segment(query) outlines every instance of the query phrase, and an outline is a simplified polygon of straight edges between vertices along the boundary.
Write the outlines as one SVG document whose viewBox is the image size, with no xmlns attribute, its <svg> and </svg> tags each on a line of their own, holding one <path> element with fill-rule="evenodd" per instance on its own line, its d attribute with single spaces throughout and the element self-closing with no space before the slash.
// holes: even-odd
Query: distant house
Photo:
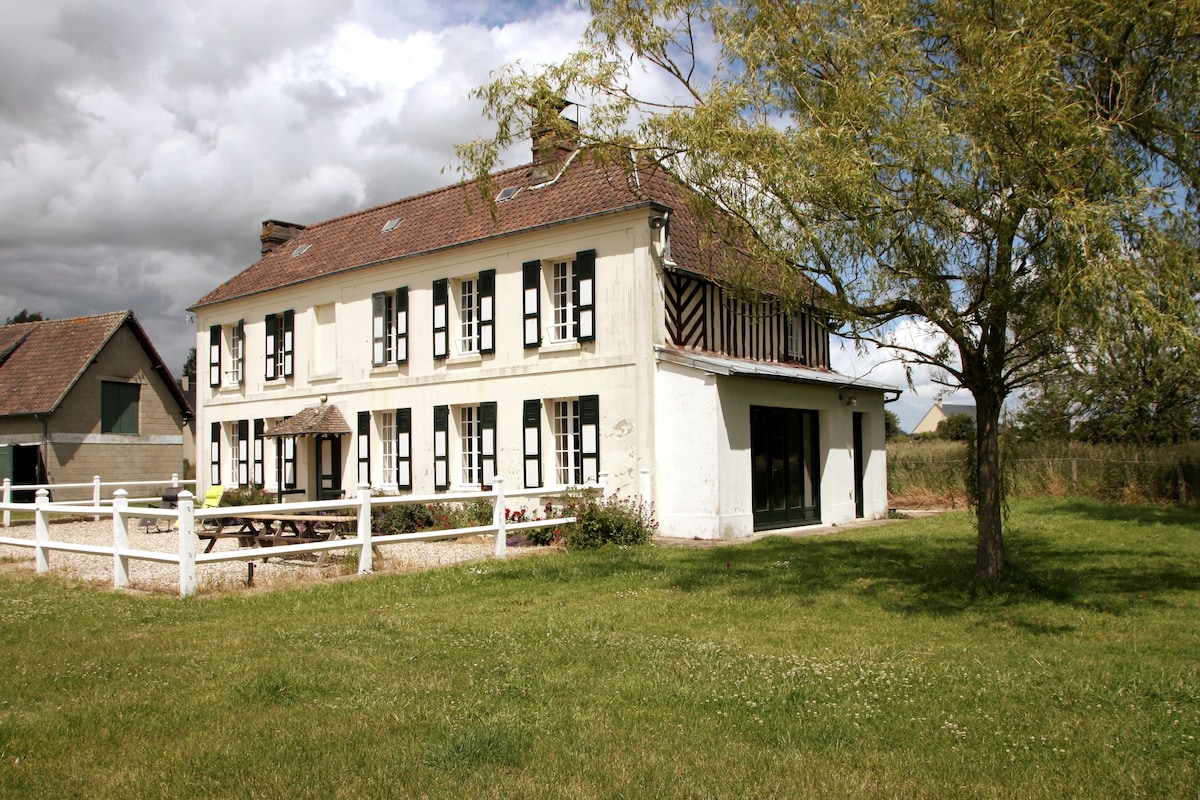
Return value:
<svg viewBox="0 0 1200 800">
<path fill-rule="evenodd" d="M 960 415 L 968 415 L 973 421 L 976 417 L 976 409 L 974 405 L 968 404 L 945 404 L 939 401 L 934 404 L 913 429 L 911 433 L 915 434 L 924 433 L 934 433 L 941 422 L 952 417 Z"/>
<path fill-rule="evenodd" d="M 102 480 L 159 480 L 181 471 L 183 454 L 182 430 L 193 411 L 131 310 L 93 316 L 13 324 L 0 327 L 0 479 L 9 478 L 15 484 L 89 482 L 98 474 Z M 55 493 L 55 499 L 87 497 L 90 493 Z"/>
<path fill-rule="evenodd" d="M 884 396 L 897 389 L 833 372 L 825 314 L 816 306 L 785 307 L 776 296 L 746 300 L 721 281 L 721 254 L 703 239 L 678 186 L 662 173 L 601 159 L 571 143 L 548 144 L 535 136 L 532 163 L 495 174 L 494 214 L 473 183 L 460 184 L 315 224 L 263 223 L 261 259 L 195 303 L 201 371 L 197 434 L 201 484 L 255 485 L 321 500 L 353 492 L 359 482 L 389 494 L 481 490 L 502 475 L 508 488 L 557 488 L 593 482 L 606 473 L 610 490 L 637 495 L 645 469 L 663 533 L 688 538 L 734 538 L 765 529 L 887 516 Z"/>
</svg>

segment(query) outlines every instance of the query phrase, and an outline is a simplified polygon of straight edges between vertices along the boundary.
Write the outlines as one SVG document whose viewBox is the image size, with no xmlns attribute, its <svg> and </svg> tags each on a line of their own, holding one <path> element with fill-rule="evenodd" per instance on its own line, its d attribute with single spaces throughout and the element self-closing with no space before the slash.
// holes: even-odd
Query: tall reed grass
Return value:
<svg viewBox="0 0 1200 800">
<path fill-rule="evenodd" d="M 1200 443 L 1155 447 L 1102 445 L 1079 442 L 1034 443 L 1005 439 L 1003 469 L 1010 499 L 1078 496 L 1119 503 L 1167 503 L 1200 507 Z M 896 508 L 937 506 L 954 508 L 966 505 L 967 446 L 960 442 L 895 442 L 888 445 L 888 476 L 890 503 Z"/>
</svg>

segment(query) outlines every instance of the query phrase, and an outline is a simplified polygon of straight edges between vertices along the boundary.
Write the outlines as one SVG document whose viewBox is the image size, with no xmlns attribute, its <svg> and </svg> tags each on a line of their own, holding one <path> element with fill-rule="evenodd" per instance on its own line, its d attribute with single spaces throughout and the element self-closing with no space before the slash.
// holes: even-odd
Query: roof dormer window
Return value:
<svg viewBox="0 0 1200 800">
<path fill-rule="evenodd" d="M 383 233 L 387 233 L 394 230 L 403 222 L 403 218 L 395 218 L 387 220 L 381 231 Z"/>
<path fill-rule="evenodd" d="M 292 257 L 297 257 L 302 255 L 310 249 L 311 245 L 306 243 L 298 246 L 292 253 Z"/>
<path fill-rule="evenodd" d="M 520 187 L 508 187 L 501 190 L 496 197 L 496 202 L 502 202 L 513 198 L 520 191 Z"/>
</svg>

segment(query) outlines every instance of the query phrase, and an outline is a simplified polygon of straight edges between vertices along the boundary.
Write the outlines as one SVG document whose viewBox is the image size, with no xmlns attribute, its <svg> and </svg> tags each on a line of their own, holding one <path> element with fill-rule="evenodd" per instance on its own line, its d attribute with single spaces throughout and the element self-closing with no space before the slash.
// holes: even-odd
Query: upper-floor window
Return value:
<svg viewBox="0 0 1200 800">
<path fill-rule="evenodd" d="M 374 365 L 399 364 L 407 361 L 408 332 L 407 327 L 408 301 L 408 290 L 406 286 L 393 291 L 372 294 L 372 325 L 373 347 L 372 361 Z"/>
<path fill-rule="evenodd" d="M 294 357 L 294 312 L 289 310 L 279 314 L 266 315 L 265 324 L 265 379 L 270 380 L 292 377 Z"/>
<path fill-rule="evenodd" d="M 138 434 L 139 428 L 140 384 L 114 381 L 101 381 L 101 433 L 128 434 Z"/>
<path fill-rule="evenodd" d="M 809 366 L 829 368 L 829 336 L 826 326 L 808 310 L 799 310 L 787 316 L 786 360 L 800 363 Z"/>
<path fill-rule="evenodd" d="M 210 383 L 212 387 L 241 385 L 243 378 L 244 354 L 244 322 L 240 320 L 236 323 L 228 326 L 215 325 L 210 327 L 209 355 Z M 227 364 L 223 370 L 224 353 L 228 355 Z"/>
<path fill-rule="evenodd" d="M 578 252 L 573 258 L 526 262 L 523 266 L 523 286 L 524 346 L 535 347 L 545 342 L 552 343 L 593 340 L 595 336 L 595 250 Z M 543 283 L 550 302 L 543 339 L 541 303 Z"/>
<path fill-rule="evenodd" d="M 479 338 L 479 297 L 477 289 L 477 281 L 473 279 L 462 279 L 459 283 L 459 303 L 458 310 L 460 335 L 457 341 L 457 354 L 467 354 L 479 352 L 480 347 Z"/>
<path fill-rule="evenodd" d="M 451 355 L 468 355 L 494 352 L 494 312 L 495 270 L 484 270 L 477 275 L 455 279 L 453 283 L 447 278 L 433 281 L 433 354 L 435 359 L 444 359 Z M 453 330 L 453 353 L 450 349 L 450 338 Z"/>
</svg>

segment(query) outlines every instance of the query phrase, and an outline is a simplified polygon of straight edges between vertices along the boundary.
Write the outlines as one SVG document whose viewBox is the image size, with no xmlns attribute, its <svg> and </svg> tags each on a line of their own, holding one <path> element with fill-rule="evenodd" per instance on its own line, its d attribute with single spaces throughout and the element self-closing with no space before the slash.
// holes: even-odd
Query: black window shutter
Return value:
<svg viewBox="0 0 1200 800">
<path fill-rule="evenodd" d="M 542 401 L 538 399 L 524 400 L 523 413 L 524 460 L 524 482 L 525 488 L 534 488 L 542 486 L 541 462 L 540 454 L 541 446 L 541 433 Z"/>
<path fill-rule="evenodd" d="M 236 454 L 237 474 L 237 482 L 240 487 L 248 486 L 250 482 L 250 457 L 249 420 L 238 420 L 237 425 L 237 450 Z"/>
<path fill-rule="evenodd" d="M 381 365 L 387 362 L 387 339 L 388 335 L 386 313 L 386 295 L 382 293 L 374 293 L 372 297 L 372 365 Z"/>
<path fill-rule="evenodd" d="M 220 422 L 212 422 L 210 430 L 210 486 L 221 485 L 221 473 L 220 442 L 222 433 Z"/>
<path fill-rule="evenodd" d="M 279 334 L 279 321 L 277 315 L 271 314 L 266 316 L 265 321 L 265 379 L 270 380 L 277 378 L 276 351 L 276 340 Z"/>
<path fill-rule="evenodd" d="M 448 427 L 449 407 L 445 405 L 434 406 L 434 489 L 440 492 L 449 488 L 448 457 Z"/>
<path fill-rule="evenodd" d="M 599 407 L 597 394 L 579 397 L 581 430 L 580 449 L 581 462 L 583 469 L 583 482 L 588 483 L 595 483 L 598 479 L 600 462 L 599 447 Z"/>
<path fill-rule="evenodd" d="M 406 408 L 396 409 L 396 456 L 398 489 L 412 489 L 411 461 L 411 408 Z"/>
<path fill-rule="evenodd" d="M 490 489 L 496 474 L 496 438 L 497 404 L 493 402 L 484 402 L 479 405 L 480 435 L 480 448 L 482 471 L 482 488 Z"/>
<path fill-rule="evenodd" d="M 494 319 L 495 311 L 494 306 L 495 280 L 496 272 L 493 268 L 479 272 L 479 309 L 480 353 L 495 353 L 494 328 Z"/>
<path fill-rule="evenodd" d="M 395 362 L 399 364 L 407 362 L 408 344 L 408 333 L 407 329 L 408 317 L 408 287 L 402 287 L 395 290 Z"/>
<path fill-rule="evenodd" d="M 294 341 L 294 313 L 291 309 L 283 313 L 280 334 L 282 338 L 282 371 L 283 377 L 292 377 L 293 373 Z"/>
<path fill-rule="evenodd" d="M 540 289 L 542 265 L 540 261 L 531 261 L 523 263 L 523 317 L 524 321 L 523 340 L 525 348 L 538 347 L 541 343 L 540 306 Z"/>
<path fill-rule="evenodd" d="M 264 439 L 265 421 L 261 418 L 255 418 L 253 425 L 253 452 L 252 456 L 253 462 L 251 481 L 254 486 L 261 488 L 265 483 L 264 456 Z"/>
<path fill-rule="evenodd" d="M 216 387 L 220 385 L 221 379 L 220 375 L 221 359 L 221 346 L 222 330 L 220 325 L 215 325 L 210 327 L 210 351 L 209 356 L 210 376 L 210 386 Z"/>
<path fill-rule="evenodd" d="M 357 434 L 358 482 L 370 485 L 370 412 L 361 410 L 358 414 Z"/>
<path fill-rule="evenodd" d="M 448 279 L 434 280 L 432 287 L 433 293 L 433 358 L 438 359 L 445 359 L 448 354 Z"/>
<path fill-rule="evenodd" d="M 595 339 L 595 268 L 596 250 L 589 250 L 576 253 L 573 286 L 573 299 L 576 312 L 575 325 L 576 338 L 580 341 L 589 341 Z"/>
</svg>

